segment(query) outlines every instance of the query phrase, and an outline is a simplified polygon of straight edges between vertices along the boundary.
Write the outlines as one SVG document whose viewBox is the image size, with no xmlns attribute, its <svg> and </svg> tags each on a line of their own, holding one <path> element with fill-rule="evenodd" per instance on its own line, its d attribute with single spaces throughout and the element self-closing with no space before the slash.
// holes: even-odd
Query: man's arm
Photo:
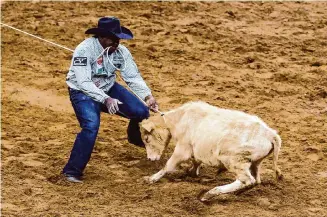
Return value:
<svg viewBox="0 0 327 217">
<path fill-rule="evenodd" d="M 73 55 L 71 66 L 70 70 L 74 71 L 75 77 L 76 75 L 77 86 L 80 90 L 90 97 L 96 101 L 103 103 L 105 102 L 105 99 L 109 97 L 105 92 L 97 87 L 94 83 L 91 78 L 92 69 L 91 68 L 91 55 L 89 50 L 85 48 L 81 48 L 77 47 Z"/>
<path fill-rule="evenodd" d="M 71 69 L 75 71 L 75 74 L 77 82 L 78 88 L 93 99 L 106 105 L 106 106 L 108 110 L 109 114 L 115 114 L 119 109 L 118 105 L 123 103 L 118 100 L 110 97 L 106 94 L 105 94 L 103 90 L 99 89 L 94 83 L 91 78 L 92 71 L 91 66 L 92 58 L 91 60 L 91 55 L 85 50 L 81 50 L 77 49 L 77 50 L 74 54 L 72 62 L 72 66 Z"/>
<path fill-rule="evenodd" d="M 151 91 L 144 81 L 137 67 L 136 63 L 135 63 L 131 54 L 127 48 L 121 45 L 119 47 L 123 53 L 126 63 L 122 64 L 123 69 L 125 70 L 121 70 L 121 75 L 124 80 L 131 89 L 143 100 L 145 100 L 145 97 L 151 95 Z M 126 64 L 126 68 L 125 65 L 125 64 Z"/>
<path fill-rule="evenodd" d="M 146 84 L 143 79 L 131 54 L 127 48 L 123 46 L 120 45 L 122 48 L 124 56 L 126 63 L 123 63 L 122 67 L 125 67 L 125 69 L 121 71 L 121 75 L 124 80 L 127 84 L 140 98 L 146 102 L 150 109 L 156 112 L 158 111 L 158 105 L 154 97 L 153 97 L 150 89 Z M 124 64 L 126 64 L 126 68 L 125 66 Z"/>
</svg>

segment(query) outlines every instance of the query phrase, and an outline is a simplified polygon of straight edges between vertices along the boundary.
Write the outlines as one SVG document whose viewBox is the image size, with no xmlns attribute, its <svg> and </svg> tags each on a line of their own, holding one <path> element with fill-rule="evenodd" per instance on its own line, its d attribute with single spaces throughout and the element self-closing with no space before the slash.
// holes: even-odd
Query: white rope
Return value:
<svg viewBox="0 0 327 217">
<path fill-rule="evenodd" d="M 125 70 L 127 66 L 127 62 L 122 52 L 118 46 L 118 49 L 113 53 L 117 52 L 120 53 L 121 57 L 122 56 L 124 64 L 124 68 L 120 69 L 114 66 L 116 65 L 113 64 L 113 55 L 110 55 L 109 57 L 109 51 L 110 47 L 108 47 L 106 53 L 108 61 L 115 69 L 121 71 Z M 112 58 L 110 58 L 111 56 Z"/>
<path fill-rule="evenodd" d="M 110 65 L 115 69 L 120 71 L 125 70 L 127 66 L 125 57 L 124 56 L 122 52 L 121 53 L 119 46 L 118 49 L 113 52 L 114 53 L 119 52 L 123 59 L 124 64 L 124 68 L 121 69 L 115 66 L 113 63 L 113 55 L 109 55 L 109 51 L 111 47 L 110 45 L 109 47 L 108 47 L 104 49 L 103 50 L 97 57 L 95 61 L 91 63 L 93 63 L 96 62 L 98 58 L 105 54 L 107 58 Z M 110 58 L 111 56 L 112 58 Z M 106 68 L 106 65 L 105 66 Z"/>
<path fill-rule="evenodd" d="M 28 35 L 36 38 L 51 44 L 54 45 L 55 45 L 64 49 L 74 52 L 74 50 L 68 48 L 58 44 L 44 39 L 39 37 L 26 32 L 13 27 L 6 24 L 0 22 L 0 24 L 12 29 L 13 29 L 20 32 L 24 33 Z"/>
<path fill-rule="evenodd" d="M 23 33 L 33 37 L 51 44 L 67 50 L 73 52 L 74 52 L 74 50 L 61 45 L 50 41 L 37 36 L 24 31 L 11 26 L 0 22 L 0 24 L 7 27 Z M 109 52 L 109 48 L 111 47 L 108 47 L 104 49 L 98 57 L 99 58 L 105 52 L 106 52 L 107 58 L 109 63 L 117 70 L 124 70 L 126 67 L 126 60 L 124 57 L 122 52 L 118 49 L 117 49 L 120 53 L 123 58 L 124 62 L 124 68 L 122 69 L 120 69 L 114 66 L 114 65 L 111 60 L 110 62 Z M 144 105 L 148 106 L 145 101 L 138 96 L 128 85 L 127 86 L 132 93 L 140 100 L 144 103 Z M 165 114 L 163 113 L 158 110 L 158 111 L 161 115 L 162 116 Z M 118 77 L 123 81 L 124 81 L 119 74 Z"/>
</svg>

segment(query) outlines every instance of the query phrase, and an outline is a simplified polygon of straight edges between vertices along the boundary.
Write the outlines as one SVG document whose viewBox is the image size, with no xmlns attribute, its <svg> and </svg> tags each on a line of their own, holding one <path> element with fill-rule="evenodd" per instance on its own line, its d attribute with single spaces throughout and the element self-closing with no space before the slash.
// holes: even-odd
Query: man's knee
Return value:
<svg viewBox="0 0 327 217">
<path fill-rule="evenodd" d="M 98 132 L 100 124 L 100 123 L 96 121 L 91 121 L 93 122 L 89 122 L 86 126 L 85 128 L 93 132 Z"/>
<path fill-rule="evenodd" d="M 147 119 L 149 116 L 150 115 L 149 110 L 148 108 L 144 106 L 145 107 L 140 107 L 135 110 L 134 113 L 134 118 L 137 119 L 144 120 L 142 119 Z"/>
<path fill-rule="evenodd" d="M 99 129 L 100 125 L 100 119 L 98 117 L 94 117 L 83 121 L 83 124 L 82 122 L 81 126 L 83 130 L 87 130 L 93 133 L 97 133 Z"/>
</svg>

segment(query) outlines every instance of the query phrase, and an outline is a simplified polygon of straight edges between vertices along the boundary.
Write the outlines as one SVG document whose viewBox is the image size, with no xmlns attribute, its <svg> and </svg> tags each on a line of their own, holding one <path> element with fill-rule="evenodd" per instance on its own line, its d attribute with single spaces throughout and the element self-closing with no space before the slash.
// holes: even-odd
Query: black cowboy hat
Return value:
<svg viewBox="0 0 327 217">
<path fill-rule="evenodd" d="M 132 32 L 128 29 L 120 25 L 120 22 L 118 18 L 114 17 L 103 17 L 99 19 L 97 28 L 91 28 L 87 30 L 86 30 L 85 34 L 92 34 L 102 36 L 111 36 L 112 34 L 119 38 L 120 39 L 131 39 L 134 37 L 133 36 Z"/>
</svg>

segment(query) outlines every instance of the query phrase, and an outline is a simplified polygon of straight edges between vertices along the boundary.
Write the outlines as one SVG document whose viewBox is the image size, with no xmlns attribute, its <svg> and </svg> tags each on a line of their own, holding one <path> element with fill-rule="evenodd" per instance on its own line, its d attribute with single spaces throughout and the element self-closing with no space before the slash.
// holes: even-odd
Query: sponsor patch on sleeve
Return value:
<svg viewBox="0 0 327 217">
<path fill-rule="evenodd" d="M 74 57 L 73 62 L 73 66 L 87 66 L 87 57 Z"/>
</svg>

